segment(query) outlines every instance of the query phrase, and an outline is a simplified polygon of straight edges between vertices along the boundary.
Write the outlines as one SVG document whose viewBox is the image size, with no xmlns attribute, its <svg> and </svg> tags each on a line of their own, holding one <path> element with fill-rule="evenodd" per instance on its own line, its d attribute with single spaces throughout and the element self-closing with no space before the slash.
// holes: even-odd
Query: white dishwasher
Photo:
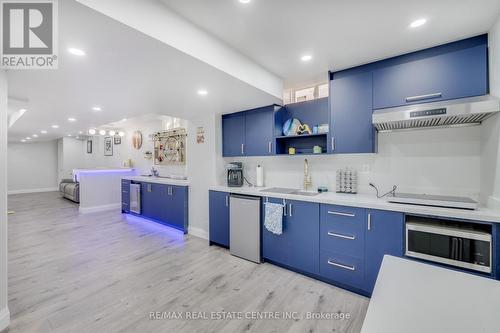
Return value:
<svg viewBox="0 0 500 333">
<path fill-rule="evenodd" d="M 260 233 L 261 201 L 260 197 L 231 194 L 230 199 L 230 254 L 258 263 L 261 263 L 261 237 Z"/>
</svg>

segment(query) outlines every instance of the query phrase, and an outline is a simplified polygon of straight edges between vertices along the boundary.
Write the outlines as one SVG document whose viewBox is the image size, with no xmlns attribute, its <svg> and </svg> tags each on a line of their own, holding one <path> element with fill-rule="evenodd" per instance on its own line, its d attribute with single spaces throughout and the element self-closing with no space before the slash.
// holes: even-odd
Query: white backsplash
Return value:
<svg viewBox="0 0 500 333">
<path fill-rule="evenodd" d="M 379 186 L 381 192 L 389 191 L 396 184 L 399 191 L 406 192 L 468 196 L 478 200 L 480 188 L 480 126 L 471 127 L 418 130 L 404 132 L 382 133 L 378 135 L 378 154 L 368 154 L 327 155 L 250 157 L 240 158 L 224 158 L 224 162 L 237 161 L 243 162 L 245 175 L 251 182 L 255 181 L 255 169 L 260 163 L 264 168 L 265 186 L 273 186 L 302 188 L 303 178 L 304 158 L 308 158 L 310 173 L 312 177 L 312 189 L 326 185 L 330 191 L 335 191 L 336 172 L 338 168 L 350 167 L 358 171 L 358 193 L 374 193 L 367 183 L 372 182 Z M 222 185 L 225 181 L 225 170 L 218 170 L 218 183 Z"/>
</svg>

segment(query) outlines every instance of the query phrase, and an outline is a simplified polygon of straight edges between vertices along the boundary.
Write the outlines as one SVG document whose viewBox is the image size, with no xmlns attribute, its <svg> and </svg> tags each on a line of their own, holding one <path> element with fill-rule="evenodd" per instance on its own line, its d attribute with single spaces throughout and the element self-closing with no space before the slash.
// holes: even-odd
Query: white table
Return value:
<svg viewBox="0 0 500 333">
<path fill-rule="evenodd" d="M 464 332 L 500 332 L 500 281 L 494 280 L 418 262 L 385 255 L 362 328 L 362 333 L 392 333 L 451 332 L 455 333 Z"/>
</svg>

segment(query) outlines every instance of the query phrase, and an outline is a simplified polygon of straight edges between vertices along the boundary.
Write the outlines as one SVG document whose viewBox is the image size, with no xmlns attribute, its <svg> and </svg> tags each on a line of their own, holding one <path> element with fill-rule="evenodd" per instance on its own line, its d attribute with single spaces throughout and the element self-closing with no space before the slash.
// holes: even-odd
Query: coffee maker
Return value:
<svg viewBox="0 0 500 333">
<path fill-rule="evenodd" d="M 230 187 L 242 187 L 244 179 L 243 174 L 243 166 L 241 162 L 230 162 L 232 163 L 228 163 L 226 167 L 227 171 L 227 186 Z"/>
</svg>

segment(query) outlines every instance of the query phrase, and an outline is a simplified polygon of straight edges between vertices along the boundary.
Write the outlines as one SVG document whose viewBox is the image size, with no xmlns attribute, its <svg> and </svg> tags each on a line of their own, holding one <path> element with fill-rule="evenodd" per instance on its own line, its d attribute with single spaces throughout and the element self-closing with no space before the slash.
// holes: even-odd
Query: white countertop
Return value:
<svg viewBox="0 0 500 333">
<path fill-rule="evenodd" d="M 391 333 L 452 332 L 456 333 L 465 332 L 498 332 L 500 328 L 500 281 L 438 267 L 406 259 L 398 258 L 385 255 L 362 328 L 362 333 Z"/>
<path fill-rule="evenodd" d="M 479 221 L 500 223 L 500 211 L 482 207 L 476 210 L 470 210 L 447 208 L 411 205 L 392 203 L 387 202 L 385 198 L 377 199 L 375 195 L 357 194 L 342 194 L 331 192 L 321 193 L 315 196 L 310 196 L 283 194 L 279 193 L 265 192 L 266 188 L 250 187 L 246 186 L 242 187 L 210 186 L 210 190 L 267 197 L 271 197 L 302 201 L 313 202 L 346 206 L 402 212 L 412 214 L 429 215 L 441 217 L 446 217 Z"/>
<path fill-rule="evenodd" d="M 79 169 L 73 169 L 73 173 L 77 172 L 78 173 L 86 172 L 88 173 L 111 172 L 127 172 L 134 171 L 134 169 L 132 168 L 119 168 L 121 167 L 115 168 L 110 168 L 103 167 L 99 168 L 95 168 Z"/>
<path fill-rule="evenodd" d="M 167 178 L 142 176 L 127 176 L 121 178 L 123 179 L 142 182 L 156 183 L 170 185 L 185 186 L 189 186 L 190 184 L 188 180 L 184 180 L 171 178 Z"/>
</svg>

